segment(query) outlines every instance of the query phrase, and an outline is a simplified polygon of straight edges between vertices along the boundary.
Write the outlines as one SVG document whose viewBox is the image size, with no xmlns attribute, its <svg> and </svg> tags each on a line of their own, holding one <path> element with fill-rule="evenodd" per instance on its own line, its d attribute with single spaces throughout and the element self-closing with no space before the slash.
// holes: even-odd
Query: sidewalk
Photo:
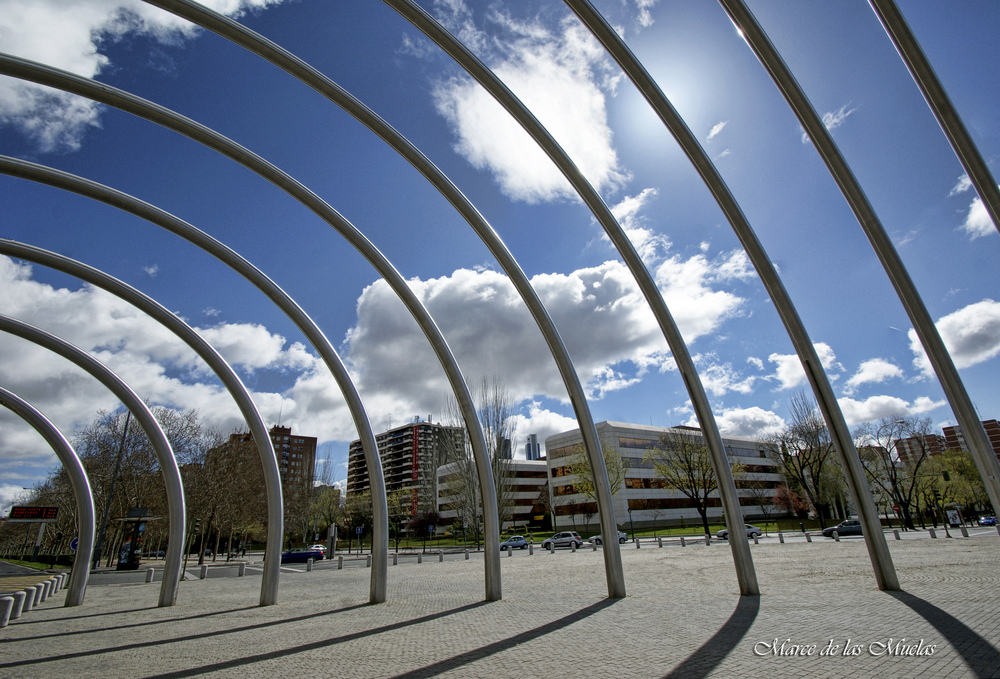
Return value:
<svg viewBox="0 0 1000 679">
<path fill-rule="evenodd" d="M 91 587 L 82 607 L 63 609 L 64 591 L 0 632 L 0 676 L 23 677 L 314 677 L 335 675 L 349 677 L 769 677 L 1000 677 L 1000 537 L 889 542 L 904 593 L 878 591 L 862 540 L 751 545 L 762 597 L 739 597 L 729 548 L 725 545 L 635 549 L 622 546 L 628 597 L 609 601 L 600 551 L 519 552 L 502 558 L 504 600 L 485 604 L 482 560 L 411 563 L 390 566 L 387 604 L 366 605 L 370 571 L 363 568 L 283 573 L 278 606 L 258 607 L 260 576 L 184 581 L 175 608 L 156 608 L 158 585 L 134 584 Z"/>
</svg>

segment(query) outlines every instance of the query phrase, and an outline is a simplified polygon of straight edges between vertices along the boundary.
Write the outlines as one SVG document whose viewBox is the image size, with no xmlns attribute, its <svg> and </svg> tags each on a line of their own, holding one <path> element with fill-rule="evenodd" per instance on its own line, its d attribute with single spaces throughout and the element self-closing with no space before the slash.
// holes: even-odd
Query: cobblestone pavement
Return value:
<svg viewBox="0 0 1000 679">
<path fill-rule="evenodd" d="M 176 607 L 156 608 L 159 585 L 123 584 L 90 587 L 82 607 L 63 608 L 65 589 L 0 632 L 0 677 L 268 677 L 582 677 L 1000 677 L 1000 537 L 982 537 L 888 542 L 904 592 L 879 592 L 862 540 L 751 545 L 762 596 L 740 598 L 729 548 L 720 544 L 622 549 L 628 597 L 608 600 L 601 551 L 520 552 L 502 558 L 504 600 L 485 604 L 482 560 L 406 562 L 389 568 L 389 602 L 367 606 L 369 570 L 362 568 L 283 572 L 278 606 L 258 607 L 260 577 L 221 577 L 182 582 Z"/>
</svg>

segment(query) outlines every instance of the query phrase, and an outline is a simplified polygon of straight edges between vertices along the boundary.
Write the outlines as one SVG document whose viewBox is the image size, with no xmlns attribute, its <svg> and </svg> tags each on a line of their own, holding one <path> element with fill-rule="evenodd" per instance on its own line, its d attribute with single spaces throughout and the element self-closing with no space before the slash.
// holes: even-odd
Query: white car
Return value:
<svg viewBox="0 0 1000 679">
<path fill-rule="evenodd" d="M 563 531 L 555 534 L 551 537 L 542 542 L 542 549 L 549 549 L 550 545 L 554 547 L 569 547 L 574 545 L 578 548 L 582 547 L 583 541 L 577 532 L 570 531 Z"/>
<path fill-rule="evenodd" d="M 754 526 L 748 524 L 744 524 L 747 538 L 760 537 L 762 534 L 762 530 Z M 728 539 L 728 529 L 724 529 L 717 532 L 716 537 L 722 539 Z"/>
<path fill-rule="evenodd" d="M 602 536 L 599 534 L 588 539 L 588 541 L 598 546 L 602 545 Z M 619 544 L 623 544 L 627 542 L 628 538 L 627 534 L 621 531 L 617 531 Z"/>
<path fill-rule="evenodd" d="M 318 551 L 322 552 L 325 556 L 326 546 L 322 544 L 315 544 L 308 547 L 309 550 Z"/>
</svg>

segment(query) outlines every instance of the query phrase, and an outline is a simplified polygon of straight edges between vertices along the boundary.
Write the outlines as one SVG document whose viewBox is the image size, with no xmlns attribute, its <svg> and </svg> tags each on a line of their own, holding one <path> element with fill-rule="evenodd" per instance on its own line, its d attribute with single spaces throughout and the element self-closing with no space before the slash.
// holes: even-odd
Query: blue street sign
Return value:
<svg viewBox="0 0 1000 679">
<path fill-rule="evenodd" d="M 363 527 L 362 526 L 358 526 L 357 528 L 356 526 L 356 533 L 360 535 L 363 531 Z"/>
<path fill-rule="evenodd" d="M 70 546 L 71 550 L 76 551 L 78 547 L 78 538 L 73 538 L 70 544 Z"/>
</svg>

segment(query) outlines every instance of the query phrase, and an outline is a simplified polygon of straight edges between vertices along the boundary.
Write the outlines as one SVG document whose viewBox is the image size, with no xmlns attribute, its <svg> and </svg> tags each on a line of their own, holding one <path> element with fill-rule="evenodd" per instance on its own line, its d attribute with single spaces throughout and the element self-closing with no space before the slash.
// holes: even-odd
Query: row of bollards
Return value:
<svg viewBox="0 0 1000 679">
<path fill-rule="evenodd" d="M 28 586 L 21 590 L 0 598 L 0 628 L 8 626 L 10 620 L 19 619 L 23 613 L 28 612 L 37 607 L 62 588 L 67 577 L 66 573 L 59 573 L 38 584 Z"/>
</svg>

